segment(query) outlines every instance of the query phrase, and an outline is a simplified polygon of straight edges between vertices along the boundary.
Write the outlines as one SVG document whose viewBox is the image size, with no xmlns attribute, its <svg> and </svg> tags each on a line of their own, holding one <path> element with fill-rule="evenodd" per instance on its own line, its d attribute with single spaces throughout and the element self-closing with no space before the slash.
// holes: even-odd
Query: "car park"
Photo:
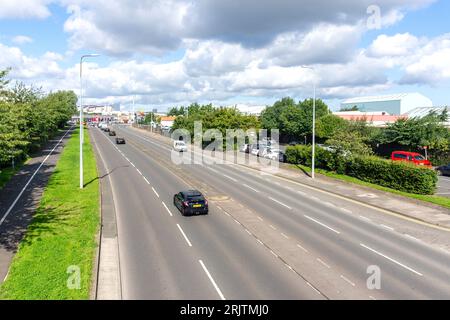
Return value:
<svg viewBox="0 0 450 320">
<path fill-rule="evenodd" d="M 125 144 L 125 139 L 122 137 L 116 137 L 116 144 Z"/>
<path fill-rule="evenodd" d="M 391 155 L 391 160 L 394 161 L 402 161 L 412 163 L 416 165 L 422 166 L 431 167 L 431 162 L 425 158 L 425 157 L 418 153 L 405 151 L 393 151 Z"/>
<path fill-rule="evenodd" d="M 208 214 L 209 209 L 208 208 L 208 202 L 199 190 L 188 190 L 186 191 L 182 191 L 174 195 L 173 200 L 174 205 L 178 208 L 183 216 L 189 215 Z"/>
<path fill-rule="evenodd" d="M 185 142 L 181 140 L 175 140 L 173 143 L 173 148 L 175 151 L 182 152 L 186 152 L 187 150 L 187 146 Z"/>
<path fill-rule="evenodd" d="M 109 132 L 109 136 L 116 136 L 116 132 L 114 130 L 110 130 Z"/>
</svg>

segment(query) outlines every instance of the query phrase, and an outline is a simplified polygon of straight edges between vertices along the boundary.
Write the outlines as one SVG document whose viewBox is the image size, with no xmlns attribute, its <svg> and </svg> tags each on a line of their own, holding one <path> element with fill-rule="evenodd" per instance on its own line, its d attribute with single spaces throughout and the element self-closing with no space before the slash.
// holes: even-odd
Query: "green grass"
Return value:
<svg viewBox="0 0 450 320">
<path fill-rule="evenodd" d="M 87 184 L 83 190 L 79 190 L 79 133 L 75 131 L 65 148 L 61 156 L 45 190 L 39 206 L 16 255 L 13 260 L 7 280 L 0 286 L 0 299 L 89 299 L 95 252 L 97 247 L 96 236 L 99 229 L 99 186 L 95 159 L 87 132 L 85 132 L 84 157 L 84 180 Z M 70 289 L 67 285 L 70 275 L 68 271 L 71 266 L 77 266 L 80 271 L 80 289 Z"/>
<path fill-rule="evenodd" d="M 434 195 L 423 195 L 408 193 L 385 187 L 363 181 L 356 178 L 345 175 L 339 174 L 321 169 L 316 168 L 316 172 L 325 176 L 352 183 L 372 188 L 378 190 L 387 192 L 422 201 L 431 203 L 445 207 L 450 209 L 450 198 L 443 197 Z M 293 168 L 299 169 L 305 171 L 310 173 L 312 168 L 301 165 L 289 165 Z"/>
</svg>

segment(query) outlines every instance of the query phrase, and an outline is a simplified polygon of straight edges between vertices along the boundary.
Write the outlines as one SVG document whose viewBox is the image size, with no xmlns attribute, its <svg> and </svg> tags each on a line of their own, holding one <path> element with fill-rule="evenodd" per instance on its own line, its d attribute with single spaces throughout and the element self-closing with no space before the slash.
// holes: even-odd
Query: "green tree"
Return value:
<svg viewBox="0 0 450 320">
<path fill-rule="evenodd" d="M 317 121 L 316 126 L 316 134 L 318 138 L 324 139 L 328 139 L 333 137 L 339 132 L 344 131 L 348 129 L 350 125 L 349 121 L 346 120 L 332 114 L 329 114 L 322 117 Z"/>
<path fill-rule="evenodd" d="M 351 107 L 345 107 L 340 109 L 341 112 L 358 111 L 359 111 L 359 107 L 355 105 Z"/>
</svg>

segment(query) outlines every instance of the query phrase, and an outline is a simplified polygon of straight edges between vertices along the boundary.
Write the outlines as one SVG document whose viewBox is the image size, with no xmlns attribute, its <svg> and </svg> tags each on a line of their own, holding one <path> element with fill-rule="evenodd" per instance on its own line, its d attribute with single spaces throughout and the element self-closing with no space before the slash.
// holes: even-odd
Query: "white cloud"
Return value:
<svg viewBox="0 0 450 320">
<path fill-rule="evenodd" d="M 398 68 L 404 73 L 399 82 L 401 84 L 421 84 L 438 85 L 439 83 L 450 79 L 450 33 L 445 34 L 431 39 L 425 37 L 419 38 L 408 33 L 392 35 L 391 36 L 381 35 L 374 41 L 367 51 L 367 54 L 372 57 L 377 58 L 391 68 Z"/>
<path fill-rule="evenodd" d="M 22 80 L 26 80 L 28 79 L 37 81 L 51 77 L 55 77 L 58 78 L 62 76 L 63 72 L 57 62 L 61 57 L 57 54 L 48 52 L 40 57 L 31 57 L 24 54 L 19 48 L 6 46 L 0 43 L 0 69 L 4 69 L 10 67 L 12 68 L 11 73 L 11 78 Z"/>
<path fill-rule="evenodd" d="M 420 42 L 418 38 L 414 36 L 409 33 L 405 33 L 401 34 L 397 34 L 393 36 L 381 35 L 377 37 L 371 45 L 368 50 L 368 54 L 375 57 L 384 57 L 388 56 L 391 57 L 404 56 L 411 55 L 415 49 L 419 46 Z"/>
<path fill-rule="evenodd" d="M 54 1 L 50 0 L 2 0 L 0 4 L 0 19 L 8 19 L 19 18 L 23 19 L 28 18 L 36 18 L 43 19 L 49 17 L 51 14 L 47 6 Z"/>
<path fill-rule="evenodd" d="M 13 36 L 12 42 L 16 44 L 21 45 L 31 43 L 33 42 L 33 39 L 27 36 L 22 35 L 18 35 L 14 37 Z"/>
</svg>

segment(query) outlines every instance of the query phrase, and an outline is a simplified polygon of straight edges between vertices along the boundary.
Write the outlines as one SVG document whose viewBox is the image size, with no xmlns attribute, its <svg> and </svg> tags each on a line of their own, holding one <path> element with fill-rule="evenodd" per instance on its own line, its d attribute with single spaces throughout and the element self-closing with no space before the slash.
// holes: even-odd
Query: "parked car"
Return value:
<svg viewBox="0 0 450 320">
<path fill-rule="evenodd" d="M 255 144 L 251 146 L 250 153 L 253 155 L 257 156 L 259 152 L 259 146 L 256 144 Z"/>
<path fill-rule="evenodd" d="M 187 150 L 187 146 L 185 142 L 181 140 L 175 140 L 173 143 L 173 147 L 175 151 L 182 152 L 188 151 Z"/>
<path fill-rule="evenodd" d="M 422 166 L 431 167 L 431 162 L 425 158 L 425 157 L 418 153 L 413 152 L 401 151 L 393 151 L 391 155 L 391 160 L 396 161 L 403 161 L 416 164 Z"/>
<path fill-rule="evenodd" d="M 103 129 L 105 132 L 110 132 L 110 128 L 106 127 Z"/>
<path fill-rule="evenodd" d="M 445 176 L 450 176 L 450 164 L 448 164 L 446 165 L 440 166 L 436 168 L 436 170 L 438 174 L 438 175 Z"/>
<path fill-rule="evenodd" d="M 295 146 L 299 144 L 297 141 L 291 141 L 290 143 L 289 141 L 289 146 Z"/>
<path fill-rule="evenodd" d="M 125 144 L 125 139 L 122 137 L 116 137 L 116 144 Z"/>
<path fill-rule="evenodd" d="M 110 130 L 112 131 L 109 131 L 109 136 L 116 136 L 116 132 L 114 130 Z"/>
<path fill-rule="evenodd" d="M 265 158 L 267 158 L 271 160 L 275 160 L 283 163 L 287 161 L 287 157 L 285 153 L 278 149 L 271 149 L 265 156 Z"/>
<path fill-rule="evenodd" d="M 268 146 L 263 146 L 259 148 L 257 155 L 259 157 L 265 157 L 266 154 L 270 151 L 270 147 Z"/>
<path fill-rule="evenodd" d="M 243 144 L 245 145 L 242 145 L 239 149 L 240 152 L 249 153 L 250 151 L 250 149 L 251 145 L 247 144 Z"/>
<path fill-rule="evenodd" d="M 180 211 L 184 215 L 208 214 L 208 202 L 199 190 L 188 190 L 186 191 L 182 191 L 174 195 L 173 200 L 174 204 Z"/>
</svg>

